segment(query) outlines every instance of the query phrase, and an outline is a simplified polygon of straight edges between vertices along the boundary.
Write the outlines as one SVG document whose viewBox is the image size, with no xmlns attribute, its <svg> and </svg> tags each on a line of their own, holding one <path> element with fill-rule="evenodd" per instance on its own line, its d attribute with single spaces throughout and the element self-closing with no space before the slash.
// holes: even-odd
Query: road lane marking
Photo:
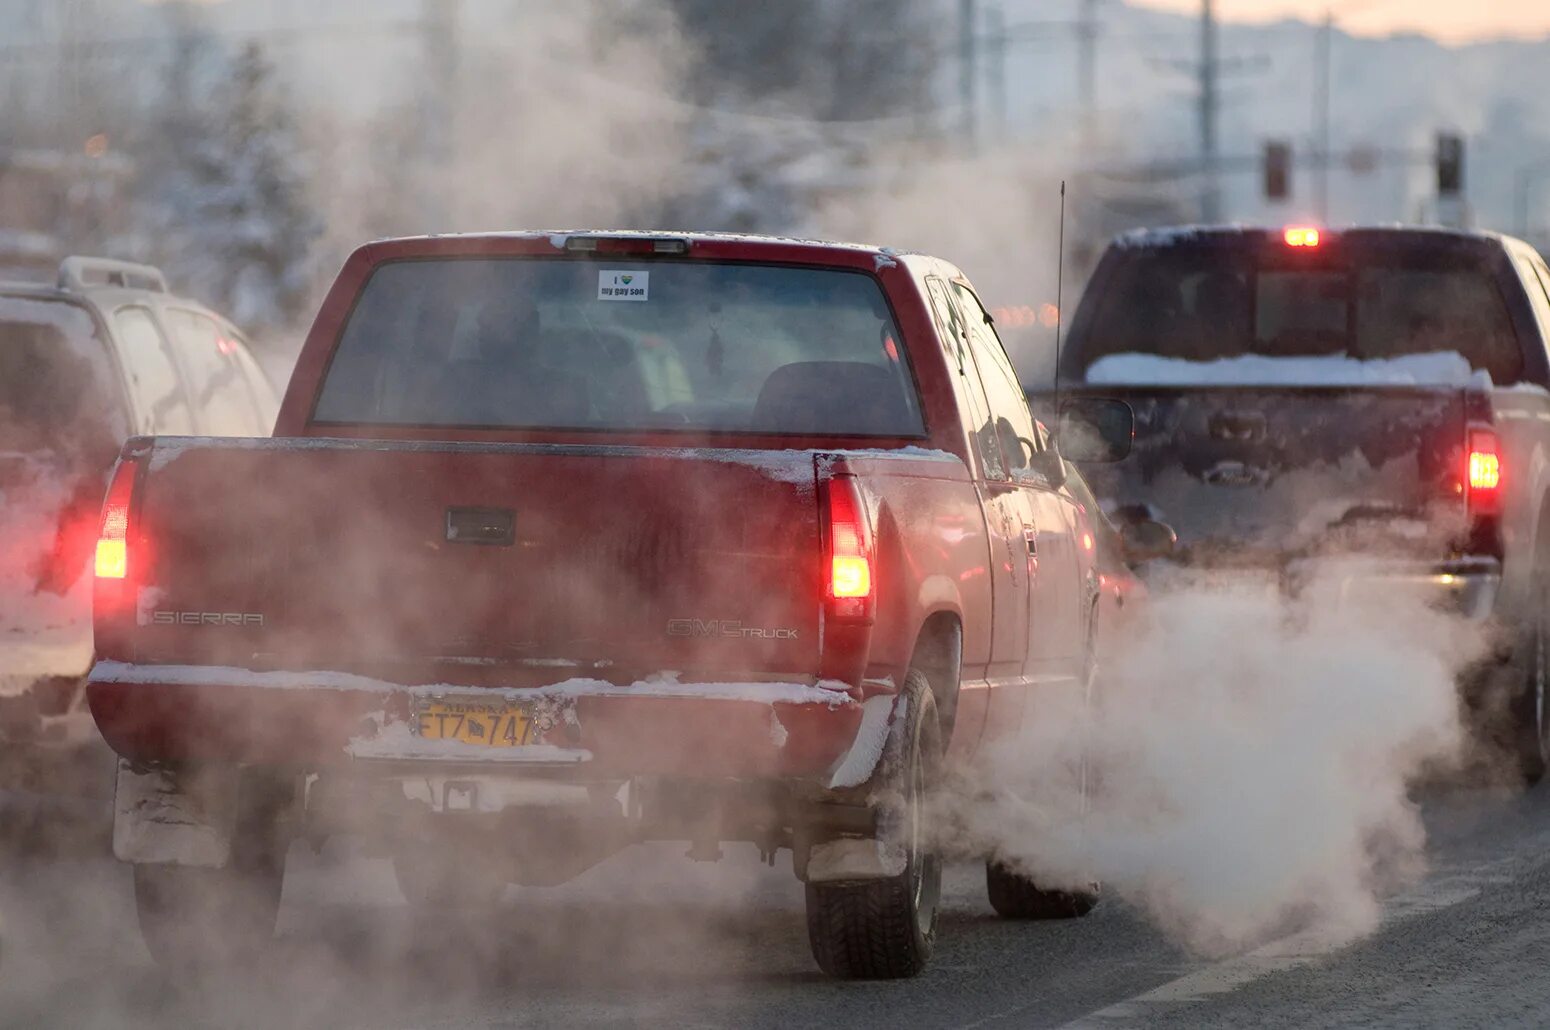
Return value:
<svg viewBox="0 0 1550 1030">
<path fill-rule="evenodd" d="M 1306 966 L 1330 956 L 1372 935 L 1351 942 L 1322 928 L 1289 935 L 1243 955 L 1227 959 L 1178 978 L 1152 990 L 1066 1023 L 1061 1030 L 1088 1030 L 1147 1021 L 1149 1006 L 1194 1003 L 1232 992 L 1265 976 Z M 1476 877 L 1450 877 L 1394 897 L 1386 903 L 1378 931 L 1399 922 L 1457 905 L 1480 894 L 1480 886 L 1474 885 Z"/>
<path fill-rule="evenodd" d="M 1473 872 L 1437 875 L 1414 888 L 1386 899 L 1377 931 L 1353 941 L 1321 929 L 1301 932 L 1273 941 L 1253 951 L 1192 971 L 1149 991 L 1088 1014 L 1062 1025 L 1058 1030 L 1114 1030 L 1118 1027 L 1148 1024 L 1152 1006 L 1190 1004 L 1229 993 L 1265 976 L 1309 965 L 1374 936 L 1394 924 L 1457 905 L 1478 895 L 1483 887 L 1512 881 L 1513 877 L 1501 872 L 1514 859 L 1501 859 Z M 955 1030 L 974 1030 L 1008 1021 L 1048 1003 L 1042 999 L 1021 1004 L 958 1026 Z"/>
<path fill-rule="evenodd" d="M 1419 885 L 1385 899 L 1378 930 L 1355 941 L 1339 944 L 1317 931 L 1309 931 L 1284 938 L 1247 953 L 1189 973 L 1152 990 L 1094 1012 L 1063 1025 L 1060 1030 L 1106 1030 L 1148 1022 L 1149 1006 L 1187 1004 L 1234 991 L 1267 975 L 1306 966 L 1358 944 L 1395 925 L 1466 902 L 1490 887 L 1515 881 L 1511 870 L 1526 859 L 1537 860 L 1550 849 L 1550 832 L 1541 829 L 1516 843 L 1506 856 L 1474 866 L 1467 859 L 1437 869 Z"/>
</svg>

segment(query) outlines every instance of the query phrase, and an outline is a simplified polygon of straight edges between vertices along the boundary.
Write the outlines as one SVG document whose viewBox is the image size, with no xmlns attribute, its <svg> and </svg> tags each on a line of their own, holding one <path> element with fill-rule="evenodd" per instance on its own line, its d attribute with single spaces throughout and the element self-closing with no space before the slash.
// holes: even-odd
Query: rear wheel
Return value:
<svg viewBox="0 0 1550 1030">
<path fill-rule="evenodd" d="M 146 947 L 158 964 L 174 972 L 195 972 L 240 964 L 258 956 L 273 938 L 283 885 L 283 857 L 265 856 L 259 860 L 233 858 L 232 865 L 219 869 L 142 863 L 134 866 L 135 899 L 140 930 Z"/>
<path fill-rule="evenodd" d="M 895 979 L 915 976 L 923 970 L 933 949 L 941 889 L 941 860 L 927 820 L 929 794 L 937 783 L 942 761 L 941 733 L 934 700 L 924 675 L 911 671 L 906 681 L 903 700 L 906 708 L 903 724 L 893 729 L 879 770 L 878 837 L 880 846 L 902 849 L 905 868 L 894 877 L 853 883 L 809 884 L 806 889 L 807 924 L 813 956 L 824 973 L 843 979 Z"/>
<path fill-rule="evenodd" d="M 1536 603 L 1531 607 L 1533 624 L 1526 643 L 1525 680 L 1517 703 L 1518 757 L 1519 772 L 1526 785 L 1535 785 L 1543 778 L 1550 765 L 1550 634 L 1546 628 L 1547 614 L 1544 609 L 1546 591 L 1537 591 Z"/>
<path fill-rule="evenodd" d="M 165 864 L 134 864 L 133 871 L 137 917 L 145 945 L 157 963 L 174 973 L 199 973 L 245 963 L 261 955 L 273 939 L 282 894 L 286 855 L 290 840 L 289 823 L 285 815 L 294 798 L 294 783 L 253 775 L 245 778 L 238 793 L 239 812 L 232 836 L 229 859 L 224 867 L 212 868 Z"/>
<path fill-rule="evenodd" d="M 1087 915 L 1098 903 L 1099 895 L 1097 888 L 1085 891 L 1046 890 L 1039 887 L 1035 881 L 998 860 L 991 859 L 986 861 L 986 879 L 989 902 L 996 913 L 1003 918 L 1026 920 L 1049 920 L 1075 918 Z"/>
</svg>

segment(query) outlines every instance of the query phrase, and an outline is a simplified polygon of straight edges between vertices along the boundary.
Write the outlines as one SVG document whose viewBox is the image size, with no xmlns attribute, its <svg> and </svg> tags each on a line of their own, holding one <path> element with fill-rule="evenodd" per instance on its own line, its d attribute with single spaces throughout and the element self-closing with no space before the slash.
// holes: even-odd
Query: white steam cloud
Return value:
<svg viewBox="0 0 1550 1030">
<path fill-rule="evenodd" d="M 1483 641 L 1468 624 L 1400 594 L 1365 603 L 1342 597 L 1338 581 L 1317 582 L 1294 604 L 1269 591 L 1180 588 L 1153 597 L 1153 616 L 1116 668 L 1107 670 L 1084 734 L 1064 735 L 1062 719 L 1044 719 L 1025 742 L 1003 748 L 990 759 L 997 795 L 969 806 L 966 818 L 977 844 L 1046 886 L 1072 888 L 1100 880 L 1106 891 L 1136 904 L 1178 942 L 1202 954 L 1226 953 L 1296 931 L 1313 931 L 1332 944 L 1351 940 L 1376 926 L 1383 891 L 1419 876 L 1424 864 L 1424 829 L 1408 789 L 1423 771 L 1454 766 L 1462 751 L 1455 675 L 1481 653 Z"/>
</svg>

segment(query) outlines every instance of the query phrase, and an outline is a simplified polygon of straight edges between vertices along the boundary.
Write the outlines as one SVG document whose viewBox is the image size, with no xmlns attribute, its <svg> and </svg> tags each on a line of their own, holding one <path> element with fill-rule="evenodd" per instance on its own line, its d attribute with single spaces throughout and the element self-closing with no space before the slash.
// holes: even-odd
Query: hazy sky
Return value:
<svg viewBox="0 0 1550 1030">
<path fill-rule="evenodd" d="M 1219 18 L 1237 21 L 1265 21 L 1287 16 L 1321 20 L 1327 11 L 1333 10 L 1342 29 L 1353 33 L 1367 35 L 1416 30 L 1452 42 L 1504 37 L 1539 38 L 1550 35 L 1550 0 L 1216 0 Z M 1142 5 L 1178 11 L 1199 12 L 1201 0 L 1136 0 Z"/>
</svg>

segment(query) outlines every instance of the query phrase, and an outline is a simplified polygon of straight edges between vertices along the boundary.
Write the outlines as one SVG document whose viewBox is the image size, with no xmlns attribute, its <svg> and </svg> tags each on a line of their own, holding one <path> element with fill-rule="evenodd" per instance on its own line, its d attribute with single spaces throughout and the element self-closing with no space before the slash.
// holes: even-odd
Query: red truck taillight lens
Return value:
<svg viewBox="0 0 1550 1030">
<path fill-rule="evenodd" d="M 128 545 L 132 503 L 139 465 L 135 460 L 123 460 L 116 466 L 104 503 L 98 540 L 96 546 L 94 568 L 96 577 L 100 579 L 126 579 L 129 565 Z"/>
<path fill-rule="evenodd" d="M 1317 228 L 1301 226 L 1293 226 L 1285 229 L 1283 239 L 1287 246 L 1301 248 L 1316 248 L 1320 246 L 1321 240 L 1321 233 Z"/>
<path fill-rule="evenodd" d="M 1470 509 L 1477 513 L 1490 513 L 1499 510 L 1502 471 L 1498 436 L 1490 430 L 1474 430 L 1470 432 L 1466 469 L 1466 479 Z"/>
<path fill-rule="evenodd" d="M 826 596 L 831 616 L 844 619 L 868 619 L 872 617 L 875 598 L 871 530 L 854 477 L 841 475 L 830 480 L 827 492 L 827 528 Z"/>
</svg>

